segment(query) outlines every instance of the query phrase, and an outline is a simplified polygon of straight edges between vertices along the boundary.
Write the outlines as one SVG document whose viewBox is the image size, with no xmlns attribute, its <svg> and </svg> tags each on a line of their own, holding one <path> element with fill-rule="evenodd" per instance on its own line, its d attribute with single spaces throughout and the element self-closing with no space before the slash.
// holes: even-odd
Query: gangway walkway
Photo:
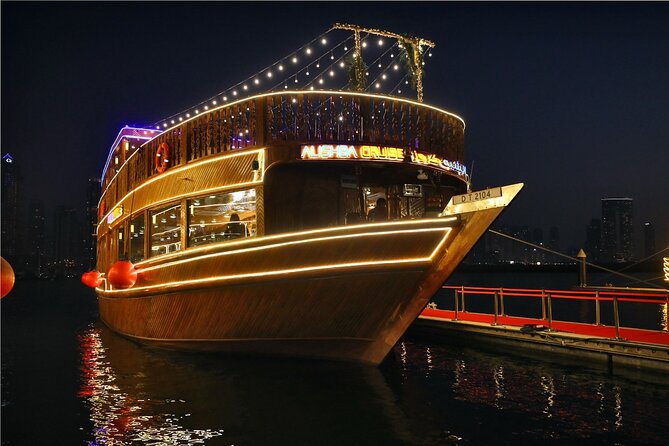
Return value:
<svg viewBox="0 0 669 446">
<path fill-rule="evenodd" d="M 477 341 L 481 340 L 499 344 L 511 345 L 606 360 L 611 370 L 614 363 L 669 371 L 669 332 L 667 328 L 667 309 L 669 302 L 669 292 L 662 290 L 638 289 L 590 289 L 564 290 L 444 286 L 443 289 L 454 291 L 454 299 L 448 308 L 437 308 L 435 303 L 429 304 L 423 311 L 414 325 L 415 329 L 433 334 L 446 334 Z M 638 312 L 638 307 L 631 304 L 653 305 L 652 314 L 661 315 L 661 326 L 655 329 L 626 326 L 620 323 L 631 318 L 631 314 L 621 313 L 621 308 Z M 595 310 L 593 321 L 557 320 L 553 318 L 555 307 L 567 301 L 576 301 Z M 529 304 L 522 307 L 525 314 L 532 305 L 532 299 L 536 299 L 536 316 L 508 314 L 511 307 L 517 310 L 519 306 L 509 304 L 520 298 L 529 298 Z M 613 320 L 613 324 L 602 324 L 602 312 Z M 491 312 L 479 311 L 483 303 L 492 308 Z M 476 307 L 478 311 L 468 311 L 472 307 Z"/>
</svg>

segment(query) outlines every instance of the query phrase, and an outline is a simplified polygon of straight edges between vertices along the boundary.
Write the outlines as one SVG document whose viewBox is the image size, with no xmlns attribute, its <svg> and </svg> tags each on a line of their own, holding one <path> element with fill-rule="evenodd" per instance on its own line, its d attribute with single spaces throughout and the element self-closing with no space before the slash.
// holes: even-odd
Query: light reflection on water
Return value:
<svg viewBox="0 0 669 446">
<path fill-rule="evenodd" d="M 412 395 L 407 395 L 406 401 L 430 394 L 430 399 L 414 402 L 416 408 L 422 405 L 430 408 L 431 416 L 436 415 L 448 425 L 448 430 L 463 438 L 460 444 L 542 444 L 547 439 L 563 444 L 667 444 L 669 432 L 665 417 L 669 392 L 669 383 L 666 377 L 657 382 L 639 381 L 631 377 L 611 377 L 603 371 L 576 366 L 569 367 L 549 364 L 536 359 L 491 354 L 473 349 L 439 345 L 423 341 L 404 342 L 408 367 L 405 386 L 412 389 Z M 431 361 L 425 359 L 429 349 Z"/>
<path fill-rule="evenodd" d="M 91 328 L 79 337 L 82 357 L 82 382 L 79 396 L 85 398 L 88 402 L 91 420 L 94 425 L 94 438 L 88 445 L 119 445 L 139 442 L 143 444 L 201 444 L 206 440 L 222 435 L 224 430 L 198 429 L 188 429 L 179 423 L 190 413 L 179 413 L 180 403 L 186 403 L 181 399 L 177 400 L 171 399 L 160 401 L 154 401 L 149 397 L 141 398 L 142 393 L 131 395 L 118 388 L 116 372 L 106 357 L 106 349 L 101 340 L 101 328 Z M 132 377 L 140 383 L 144 375 L 139 371 Z M 156 413 L 170 408 L 171 412 Z"/>
<path fill-rule="evenodd" d="M 637 376 L 610 376 L 601 370 L 550 363 L 550 357 L 532 358 L 508 355 L 501 351 L 459 347 L 441 341 L 406 338 L 395 347 L 392 356 L 379 368 L 329 362 L 231 357 L 162 351 L 142 346 L 118 336 L 97 321 L 95 297 L 79 284 L 55 281 L 45 286 L 44 282 L 22 283 L 2 303 L 2 445 L 7 446 L 30 444 L 153 445 L 190 444 L 251 446 L 256 445 L 519 445 L 585 444 L 590 445 L 666 445 L 669 432 L 666 416 L 669 387 L 668 378 L 640 381 Z"/>
<path fill-rule="evenodd" d="M 661 413 L 669 394 L 668 385 L 652 386 L 615 379 L 591 370 L 554 367 L 540 362 L 408 339 L 397 345 L 391 358 L 379 368 L 337 363 L 225 357 L 174 352 L 151 349 L 126 340 L 97 323 L 79 336 L 81 355 L 81 386 L 78 395 L 85 400 L 93 426 L 89 445 L 180 444 L 240 445 L 285 444 L 401 444 L 405 445 L 510 443 L 538 444 L 547 439 L 566 444 L 574 440 L 588 444 L 663 444 L 668 433 Z"/>
</svg>

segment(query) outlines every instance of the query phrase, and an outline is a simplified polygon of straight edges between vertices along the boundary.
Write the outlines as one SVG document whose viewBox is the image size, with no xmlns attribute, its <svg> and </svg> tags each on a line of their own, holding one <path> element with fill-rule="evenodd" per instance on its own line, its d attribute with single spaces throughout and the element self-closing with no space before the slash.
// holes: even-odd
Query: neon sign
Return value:
<svg viewBox="0 0 669 446">
<path fill-rule="evenodd" d="M 123 215 L 123 206 L 117 206 L 108 214 L 107 219 L 107 223 L 110 224 L 114 222 L 116 220 L 121 216 Z"/>
<path fill-rule="evenodd" d="M 450 160 L 438 157 L 437 155 L 412 151 L 411 154 L 411 162 L 433 167 L 456 172 L 461 175 L 467 175 L 466 167 L 458 161 L 450 161 Z"/>
<path fill-rule="evenodd" d="M 405 160 L 405 154 L 404 149 L 393 147 L 389 147 L 374 145 L 362 145 L 358 146 L 343 144 L 336 145 L 330 144 L 321 144 L 319 145 L 303 145 L 301 151 L 301 159 L 306 160 L 332 160 L 336 159 L 349 160 L 353 159 L 368 160 L 375 160 L 401 162 Z M 466 167 L 458 161 L 451 161 L 433 154 L 415 151 L 410 152 L 410 162 L 452 172 L 465 177 L 467 173 Z"/>
<path fill-rule="evenodd" d="M 343 144 L 337 145 L 324 144 L 320 145 L 303 145 L 301 153 L 301 159 L 360 159 L 375 160 L 404 161 L 404 156 L 403 150 L 398 148 L 369 145 L 356 146 Z"/>
</svg>

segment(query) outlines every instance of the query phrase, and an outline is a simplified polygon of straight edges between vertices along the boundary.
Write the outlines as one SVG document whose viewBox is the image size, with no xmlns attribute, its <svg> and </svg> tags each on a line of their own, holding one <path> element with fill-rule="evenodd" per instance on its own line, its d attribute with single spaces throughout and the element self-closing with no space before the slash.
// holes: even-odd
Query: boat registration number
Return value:
<svg viewBox="0 0 669 446">
<path fill-rule="evenodd" d="M 453 204 L 458 204 L 474 202 L 492 198 L 501 197 L 502 195 L 502 187 L 487 189 L 483 190 L 460 195 L 453 197 Z"/>
</svg>

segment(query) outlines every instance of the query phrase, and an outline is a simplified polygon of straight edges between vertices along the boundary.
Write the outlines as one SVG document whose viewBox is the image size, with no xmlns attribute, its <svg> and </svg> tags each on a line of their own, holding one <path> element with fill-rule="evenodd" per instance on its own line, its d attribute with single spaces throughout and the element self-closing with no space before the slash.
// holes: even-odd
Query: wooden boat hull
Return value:
<svg viewBox="0 0 669 446">
<path fill-rule="evenodd" d="M 356 361 L 378 365 L 475 243 L 510 201 L 508 197 L 501 206 L 493 205 L 440 218 L 347 226 L 228 242 L 165 256 L 138 264 L 138 280 L 133 288 L 126 290 L 97 289 L 101 318 L 109 327 L 123 335 L 141 342 L 164 347 L 251 354 L 300 356 Z"/>
</svg>

